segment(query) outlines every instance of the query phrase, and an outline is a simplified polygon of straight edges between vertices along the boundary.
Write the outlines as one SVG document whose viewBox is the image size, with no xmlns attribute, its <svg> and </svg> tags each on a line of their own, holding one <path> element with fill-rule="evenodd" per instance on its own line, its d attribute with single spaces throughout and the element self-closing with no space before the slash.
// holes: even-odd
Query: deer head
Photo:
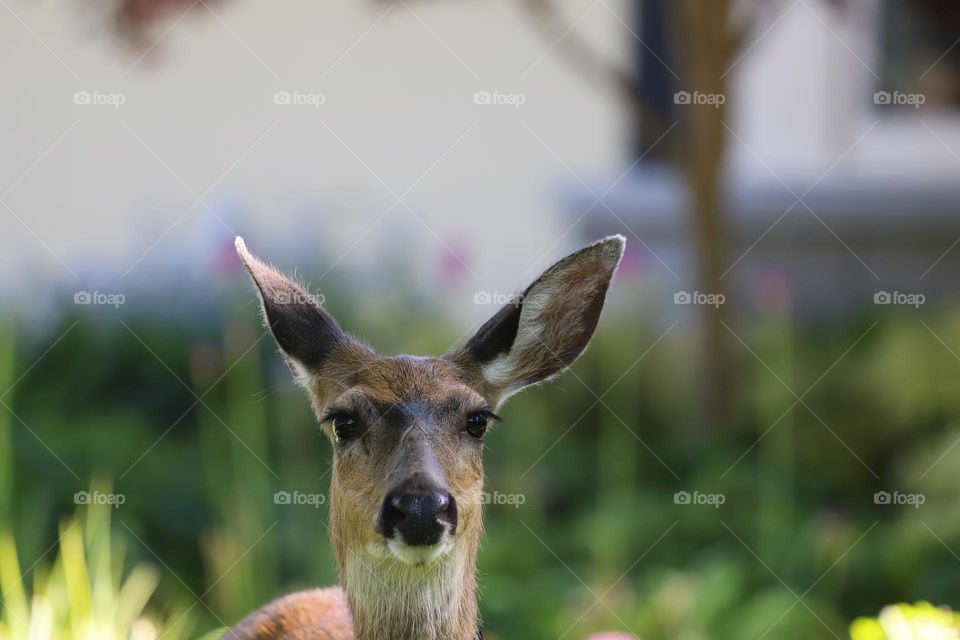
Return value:
<svg viewBox="0 0 960 640">
<path fill-rule="evenodd" d="M 331 440 L 334 456 L 330 492 L 330 527 L 334 551 L 359 640 L 376 638 L 469 639 L 476 635 L 475 560 L 481 528 L 484 433 L 505 400 L 525 387 L 548 380 L 569 366 L 584 350 L 595 329 L 613 273 L 624 251 L 624 237 L 611 235 L 557 262 L 486 322 L 464 345 L 440 357 L 382 356 L 346 333 L 307 289 L 253 256 L 238 236 L 236 247 L 258 290 L 266 322 L 297 380 L 306 390 L 324 433 Z"/>
</svg>

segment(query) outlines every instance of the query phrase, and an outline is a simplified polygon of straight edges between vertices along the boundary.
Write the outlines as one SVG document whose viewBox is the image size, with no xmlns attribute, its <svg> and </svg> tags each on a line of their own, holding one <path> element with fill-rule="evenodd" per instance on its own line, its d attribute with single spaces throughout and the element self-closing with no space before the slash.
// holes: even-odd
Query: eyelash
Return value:
<svg viewBox="0 0 960 640">
<path fill-rule="evenodd" d="M 343 417 L 352 418 L 353 416 L 350 412 L 340 409 L 329 409 L 323 416 L 320 421 L 322 423 L 330 422 L 339 417 Z"/>
<path fill-rule="evenodd" d="M 489 409 L 482 409 L 471 413 L 470 415 L 481 415 L 493 422 L 501 422 L 502 418 Z"/>
</svg>

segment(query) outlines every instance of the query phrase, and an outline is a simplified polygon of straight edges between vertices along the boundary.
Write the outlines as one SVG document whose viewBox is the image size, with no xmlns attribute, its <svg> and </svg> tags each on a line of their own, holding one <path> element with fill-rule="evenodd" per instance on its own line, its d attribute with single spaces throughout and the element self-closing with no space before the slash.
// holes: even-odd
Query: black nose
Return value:
<svg viewBox="0 0 960 640">
<path fill-rule="evenodd" d="M 457 510 L 455 500 L 450 493 L 432 488 L 410 487 L 402 487 L 387 494 L 381 510 L 379 521 L 379 530 L 386 538 L 392 538 L 399 533 L 403 543 L 413 546 L 437 544 L 446 530 L 453 534 L 457 524 Z"/>
</svg>

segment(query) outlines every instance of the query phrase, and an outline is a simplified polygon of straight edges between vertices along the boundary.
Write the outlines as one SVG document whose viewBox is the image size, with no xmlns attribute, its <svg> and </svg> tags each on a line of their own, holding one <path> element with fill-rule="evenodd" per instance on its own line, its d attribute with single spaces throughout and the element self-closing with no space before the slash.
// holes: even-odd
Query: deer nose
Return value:
<svg viewBox="0 0 960 640">
<path fill-rule="evenodd" d="M 386 538 L 393 538 L 398 533 L 403 543 L 411 546 L 432 545 L 438 543 L 445 531 L 454 532 L 457 524 L 457 510 L 455 500 L 449 492 L 435 489 L 415 488 L 417 489 L 401 489 L 390 492 L 386 497 L 382 507 L 379 522 L 379 530 Z"/>
</svg>

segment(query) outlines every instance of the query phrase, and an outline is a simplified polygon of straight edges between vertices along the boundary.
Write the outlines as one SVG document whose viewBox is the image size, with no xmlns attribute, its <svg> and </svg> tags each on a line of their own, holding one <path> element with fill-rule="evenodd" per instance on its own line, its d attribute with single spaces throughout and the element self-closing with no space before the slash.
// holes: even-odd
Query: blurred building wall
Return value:
<svg viewBox="0 0 960 640">
<path fill-rule="evenodd" d="M 346 254 L 342 264 L 367 260 L 385 245 L 406 242 L 412 260 L 429 272 L 451 247 L 471 269 L 469 289 L 510 289 L 534 261 L 539 266 L 576 241 L 572 236 L 554 246 L 565 226 L 557 216 L 556 188 L 570 177 L 563 165 L 586 176 L 606 172 L 621 163 L 622 113 L 611 97 L 594 93 L 557 60 L 511 2 L 410 3 L 392 8 L 373 2 L 276 3 L 263 0 L 236 0 L 199 9 L 177 22 L 142 59 L 108 34 L 104 17 L 82 2 L 13 0 L 0 9 L 0 73 L 4 87 L 0 140 L 0 190 L 10 210 L 0 206 L 0 290 L 55 281 L 84 279 L 89 271 L 143 276 L 164 263 L 156 258 L 198 250 L 196 236 L 246 234 L 254 247 L 324 244 Z M 628 22 L 626 0 L 598 4 L 579 0 L 564 4 L 577 28 L 614 57 L 622 55 L 630 36 L 613 12 Z M 522 106 L 475 104 L 477 91 L 523 94 Z M 274 104 L 277 91 L 324 95 L 321 106 Z M 74 104 L 75 92 L 123 95 L 121 106 Z M 383 216 L 397 194 L 416 214 L 399 204 Z"/>
</svg>

